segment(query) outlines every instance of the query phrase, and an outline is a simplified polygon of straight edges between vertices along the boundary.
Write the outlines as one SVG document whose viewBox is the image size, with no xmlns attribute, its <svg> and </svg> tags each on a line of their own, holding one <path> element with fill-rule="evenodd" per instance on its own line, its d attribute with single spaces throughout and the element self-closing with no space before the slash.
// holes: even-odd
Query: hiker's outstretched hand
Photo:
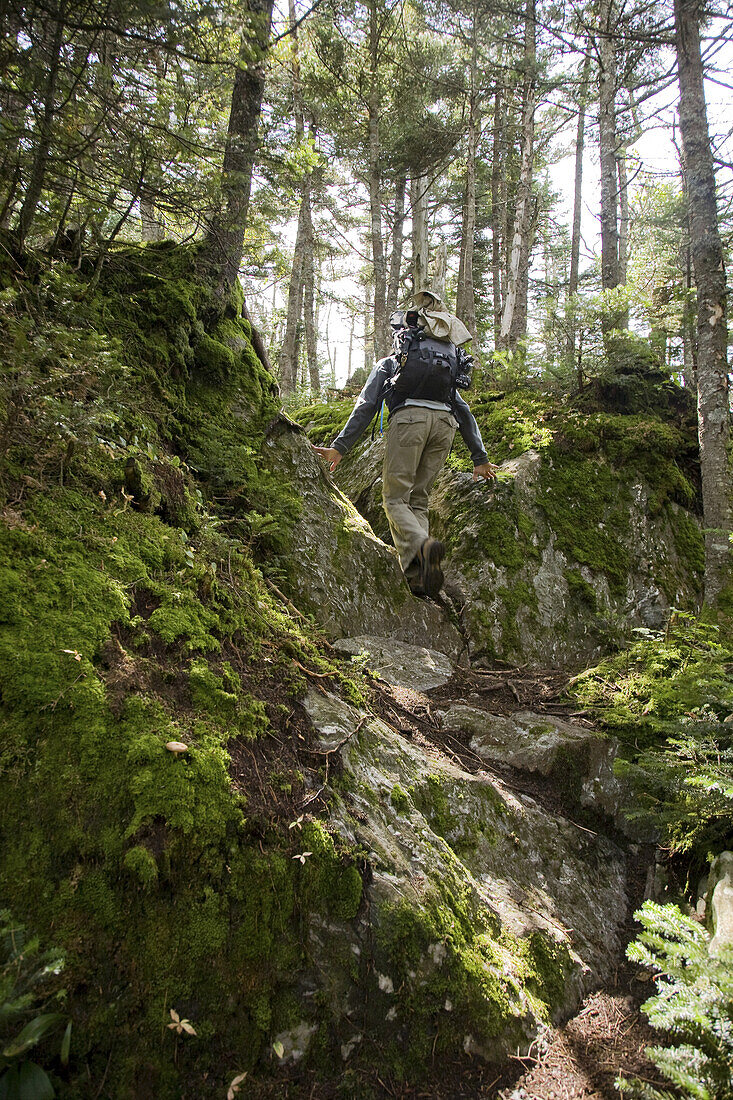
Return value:
<svg viewBox="0 0 733 1100">
<path fill-rule="evenodd" d="M 333 472 L 341 460 L 343 456 L 340 451 L 332 447 L 319 447 L 313 446 L 313 450 L 328 463 L 330 472 Z"/>
<path fill-rule="evenodd" d="M 495 479 L 498 467 L 491 463 L 488 462 L 474 467 L 473 476 L 473 481 L 475 482 L 482 478 L 489 480 Z"/>
</svg>

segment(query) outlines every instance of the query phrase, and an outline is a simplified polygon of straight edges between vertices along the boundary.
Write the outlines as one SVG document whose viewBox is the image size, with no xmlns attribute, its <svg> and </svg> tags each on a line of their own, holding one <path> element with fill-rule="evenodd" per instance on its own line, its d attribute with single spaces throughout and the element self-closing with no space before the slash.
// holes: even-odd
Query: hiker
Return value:
<svg viewBox="0 0 733 1100">
<path fill-rule="evenodd" d="M 345 427 L 329 447 L 313 447 L 333 472 L 343 456 L 352 448 L 385 401 L 389 411 L 382 475 L 383 505 L 403 571 L 414 595 L 437 598 L 444 580 L 441 565 L 445 552 L 443 542 L 430 537 L 428 522 L 428 495 L 450 452 L 456 429 L 460 431 L 474 463 L 473 480 L 494 478 L 497 468 L 488 461 L 477 423 L 468 406 L 456 389 L 469 386 L 471 358 L 456 345 L 470 339 L 470 333 L 459 319 L 450 314 L 432 291 L 426 290 L 414 296 L 415 308 L 390 319 L 395 333 L 393 354 L 377 362 L 362 390 Z"/>
</svg>

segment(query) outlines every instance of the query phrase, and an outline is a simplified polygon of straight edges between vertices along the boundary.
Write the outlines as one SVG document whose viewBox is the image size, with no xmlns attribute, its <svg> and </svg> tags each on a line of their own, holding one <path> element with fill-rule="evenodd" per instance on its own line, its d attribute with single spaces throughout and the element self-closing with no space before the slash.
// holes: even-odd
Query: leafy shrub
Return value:
<svg viewBox="0 0 733 1100">
<path fill-rule="evenodd" d="M 13 922 L 7 909 L 0 913 L 0 1100 L 50 1100 L 56 1093 L 44 1068 L 28 1058 L 28 1052 L 35 1047 L 50 1033 L 60 1029 L 67 1017 L 64 1013 L 52 1009 L 63 1002 L 65 994 L 54 981 L 64 968 L 63 955 L 52 949 L 40 954 L 38 938 L 28 939 L 24 928 Z M 66 1027 L 61 1044 L 60 1056 L 63 1064 L 68 1061 L 71 1027 L 71 1021 Z"/>
<path fill-rule="evenodd" d="M 623 1096 L 637 1100 L 673 1100 L 673 1096 L 703 1100 L 731 1100 L 733 1096 L 733 948 L 727 947 L 719 957 L 708 955 L 709 935 L 704 928 L 673 905 L 661 906 L 647 900 L 636 914 L 644 929 L 626 951 L 631 960 L 656 970 L 657 993 L 641 1006 L 653 1027 L 664 1033 L 672 1045 L 648 1047 L 647 1052 L 661 1073 L 680 1090 L 674 1094 L 637 1079 L 616 1081 Z"/>
</svg>

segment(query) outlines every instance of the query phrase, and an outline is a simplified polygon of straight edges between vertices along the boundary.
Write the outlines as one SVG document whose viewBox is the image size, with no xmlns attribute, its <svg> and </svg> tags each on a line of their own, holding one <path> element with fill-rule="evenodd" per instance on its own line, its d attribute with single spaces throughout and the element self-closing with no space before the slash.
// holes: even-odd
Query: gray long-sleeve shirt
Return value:
<svg viewBox="0 0 733 1100">
<path fill-rule="evenodd" d="M 331 445 L 343 455 L 352 448 L 376 414 L 384 398 L 388 383 L 397 370 L 397 362 L 392 356 L 379 361 L 369 376 L 356 402 L 353 410 L 345 426 Z M 451 401 L 451 411 L 458 422 L 459 430 L 470 453 L 474 466 L 484 465 L 488 460 L 477 423 L 468 405 L 458 393 L 454 392 Z"/>
</svg>

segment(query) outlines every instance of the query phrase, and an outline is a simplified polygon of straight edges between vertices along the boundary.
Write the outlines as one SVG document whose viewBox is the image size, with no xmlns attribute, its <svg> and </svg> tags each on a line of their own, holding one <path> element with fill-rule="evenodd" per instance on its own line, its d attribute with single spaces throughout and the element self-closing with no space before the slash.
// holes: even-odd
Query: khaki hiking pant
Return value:
<svg viewBox="0 0 733 1100">
<path fill-rule="evenodd" d="M 448 457 L 458 423 L 449 411 L 417 406 L 403 406 L 390 415 L 386 436 L 386 444 L 383 465 L 383 505 L 402 568 L 407 573 L 411 572 L 408 568 L 429 533 L 428 520 L 428 497 L 433 484 Z"/>
</svg>

